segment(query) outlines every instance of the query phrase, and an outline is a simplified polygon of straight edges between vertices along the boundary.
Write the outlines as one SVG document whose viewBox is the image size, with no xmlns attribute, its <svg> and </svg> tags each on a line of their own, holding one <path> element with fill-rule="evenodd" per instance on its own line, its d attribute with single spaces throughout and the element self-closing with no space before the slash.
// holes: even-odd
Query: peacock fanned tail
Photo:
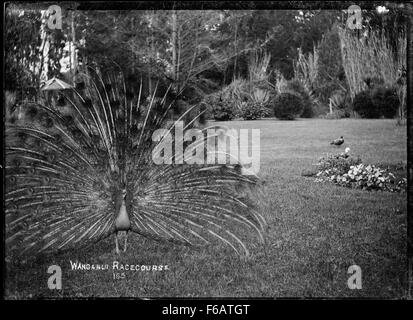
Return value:
<svg viewBox="0 0 413 320">
<path fill-rule="evenodd" d="M 130 95 L 121 75 L 103 76 L 96 72 L 82 93 L 75 91 L 64 96 L 70 107 L 61 109 L 46 105 L 36 104 L 25 104 L 24 120 L 6 126 L 6 191 L 5 195 L 6 233 L 6 254 L 22 255 L 56 251 L 83 246 L 99 241 L 115 232 L 115 222 L 119 195 L 123 189 L 127 190 L 126 202 L 131 222 L 131 231 L 150 239 L 197 246 L 219 241 L 224 243 L 240 254 L 248 253 L 249 234 L 252 230 L 263 241 L 264 220 L 247 198 L 240 196 L 239 192 L 246 186 L 255 184 L 255 180 L 241 174 L 238 165 L 189 165 L 183 164 L 155 165 L 152 160 L 152 151 L 156 144 L 151 139 L 154 131 L 167 125 L 168 116 L 173 106 L 173 101 L 167 101 L 168 89 L 163 98 L 155 98 L 155 94 L 144 104 L 141 85 L 136 96 Z M 173 132 L 174 122 L 168 126 Z"/>
</svg>

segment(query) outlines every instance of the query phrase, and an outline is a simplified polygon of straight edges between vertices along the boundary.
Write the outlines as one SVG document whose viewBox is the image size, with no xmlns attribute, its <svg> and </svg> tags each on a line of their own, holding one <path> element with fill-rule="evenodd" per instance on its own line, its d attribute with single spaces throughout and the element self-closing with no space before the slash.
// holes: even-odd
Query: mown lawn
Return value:
<svg viewBox="0 0 413 320">
<path fill-rule="evenodd" d="M 353 190 L 326 183 L 317 183 L 311 178 L 301 176 L 302 171 L 311 167 L 322 154 L 341 151 L 348 146 L 354 155 L 360 155 L 364 163 L 406 167 L 406 127 L 398 126 L 391 120 L 323 120 L 316 119 L 292 121 L 262 120 L 258 121 L 236 121 L 223 124 L 237 128 L 261 129 L 261 168 L 259 174 L 261 181 L 255 192 L 259 206 L 268 221 L 267 242 L 265 246 L 258 246 L 251 257 L 247 260 L 236 257 L 232 252 L 220 247 L 194 251 L 190 249 L 159 244 L 131 235 L 128 251 L 119 258 L 114 252 L 114 241 L 112 237 L 91 248 L 40 259 L 26 264 L 7 263 L 6 297 L 11 298 L 82 296 L 127 297 L 287 297 L 297 296 L 316 297 L 360 297 L 375 296 L 395 298 L 405 296 L 407 263 L 406 258 L 406 194 Z M 125 263 L 151 265 L 168 265 L 169 270 L 153 272 L 131 271 L 125 273 L 125 279 L 113 279 L 112 271 L 71 271 L 70 260 L 88 263 L 109 264 L 110 269 L 114 260 Z M 47 288 L 47 267 L 54 264 L 61 266 L 63 273 L 62 291 L 52 291 Z M 350 290 L 347 285 L 347 268 L 355 263 L 362 268 L 362 290 Z M 343 135 L 346 142 L 340 148 L 330 146 L 329 141 Z"/>
</svg>

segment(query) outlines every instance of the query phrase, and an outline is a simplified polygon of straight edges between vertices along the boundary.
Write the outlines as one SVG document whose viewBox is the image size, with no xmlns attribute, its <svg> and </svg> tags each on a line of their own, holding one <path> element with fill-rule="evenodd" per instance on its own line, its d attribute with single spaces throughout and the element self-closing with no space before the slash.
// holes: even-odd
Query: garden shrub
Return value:
<svg viewBox="0 0 413 320">
<path fill-rule="evenodd" d="M 366 90 L 366 91 L 359 92 L 359 93 L 355 95 L 353 102 L 353 110 L 359 114 L 362 118 L 378 118 L 379 116 L 378 112 L 373 103 L 373 101 L 371 97 L 370 90 Z"/>
<path fill-rule="evenodd" d="M 338 110 L 343 111 L 344 115 L 343 117 L 350 117 L 353 111 L 352 107 L 351 98 L 348 92 L 343 90 L 336 90 L 332 95 L 330 98 L 334 108 Z"/>
<path fill-rule="evenodd" d="M 399 99 L 397 94 L 396 89 L 383 86 L 376 86 L 372 91 L 372 102 L 378 111 L 379 115 L 388 118 L 392 118 L 396 115 L 399 105 Z"/>
<path fill-rule="evenodd" d="M 217 93 L 220 97 L 221 99 L 225 101 L 229 100 L 233 102 L 237 102 L 239 103 L 243 101 L 247 101 L 249 98 L 249 88 L 248 81 L 244 79 L 235 79 L 228 85 L 224 87 Z"/>
<path fill-rule="evenodd" d="M 245 79 L 236 79 L 228 85 L 224 87 L 219 91 L 209 95 L 205 97 L 201 103 L 205 105 L 208 111 L 206 117 L 210 119 L 214 119 L 218 121 L 227 121 L 232 119 L 239 115 L 240 111 L 240 107 L 242 103 L 247 102 L 251 100 L 248 83 Z"/>
<path fill-rule="evenodd" d="M 268 117 L 271 115 L 271 111 L 268 107 L 267 108 L 265 103 L 261 102 L 243 102 L 240 107 L 240 111 L 239 115 L 245 120 L 254 120 L 263 118 Z"/>
<path fill-rule="evenodd" d="M 257 88 L 254 87 L 251 94 L 250 93 L 249 101 L 267 106 L 270 100 L 270 95 L 271 97 L 270 91 L 265 89 Z"/>
<path fill-rule="evenodd" d="M 236 114 L 234 106 L 234 103 L 228 100 L 218 99 L 214 100 L 209 106 L 209 111 L 212 116 L 213 119 L 217 121 L 227 121 L 231 120 L 235 118 Z"/>
<path fill-rule="evenodd" d="M 292 120 L 298 117 L 302 114 L 304 107 L 303 101 L 302 97 L 298 94 L 294 92 L 287 91 L 282 93 L 281 93 L 276 96 L 273 102 L 273 108 L 275 117 L 284 120 Z"/>
<path fill-rule="evenodd" d="M 339 27 L 335 23 L 323 36 L 318 45 L 318 71 L 313 90 L 318 99 L 324 104 L 328 105 L 329 99 L 334 93 L 336 91 L 343 87 L 348 86 L 345 77 L 345 73 L 342 61 L 341 43 L 339 35 Z"/>
<path fill-rule="evenodd" d="M 286 84 L 286 91 L 289 91 L 294 92 L 300 95 L 302 99 L 303 103 L 303 110 L 300 116 L 303 118 L 311 118 L 314 116 L 314 112 L 313 107 L 314 102 L 310 93 L 298 79 L 292 79 L 294 80 L 289 80 Z"/>
<path fill-rule="evenodd" d="M 396 90 L 393 88 L 382 85 L 380 85 L 370 89 L 361 92 L 356 95 L 353 101 L 353 108 L 361 117 L 366 118 L 392 118 L 396 115 L 399 105 L 399 99 Z"/>
<path fill-rule="evenodd" d="M 350 117 L 351 114 L 349 113 L 345 110 L 340 109 L 336 109 L 335 111 L 334 109 L 332 113 L 329 112 L 321 117 L 324 119 L 341 119 Z"/>
</svg>

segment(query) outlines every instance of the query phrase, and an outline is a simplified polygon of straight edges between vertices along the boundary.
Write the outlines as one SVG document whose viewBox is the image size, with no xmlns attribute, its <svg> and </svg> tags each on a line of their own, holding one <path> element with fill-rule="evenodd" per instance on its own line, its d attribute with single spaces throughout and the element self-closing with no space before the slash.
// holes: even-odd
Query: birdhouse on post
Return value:
<svg viewBox="0 0 413 320">
<path fill-rule="evenodd" d="M 70 90 L 74 88 L 73 86 L 55 77 L 53 77 L 53 78 L 45 82 L 45 83 L 41 88 L 41 90 L 47 93 L 46 98 L 47 100 L 51 99 L 52 104 L 54 107 L 59 106 L 64 106 L 65 102 L 63 97 L 59 92 L 62 90 Z M 57 96 L 50 94 L 54 92 L 58 92 L 57 97 L 55 97 Z"/>
<path fill-rule="evenodd" d="M 41 88 L 42 91 L 61 90 L 73 89 L 73 86 L 55 77 L 53 77 L 53 78 L 45 82 L 45 83 Z"/>
</svg>

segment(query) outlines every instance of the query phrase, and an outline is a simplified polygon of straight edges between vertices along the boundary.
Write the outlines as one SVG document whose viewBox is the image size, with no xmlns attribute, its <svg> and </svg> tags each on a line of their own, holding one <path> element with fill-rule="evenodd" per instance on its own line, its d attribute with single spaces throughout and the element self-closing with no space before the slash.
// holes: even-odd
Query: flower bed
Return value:
<svg viewBox="0 0 413 320">
<path fill-rule="evenodd" d="M 407 185 L 407 179 L 405 178 L 397 179 L 393 173 L 374 165 L 366 165 L 362 163 L 360 158 L 354 158 L 345 153 L 346 154 L 330 155 L 322 157 L 316 165 L 318 169 L 316 176 L 316 182 L 322 182 L 329 181 L 345 187 L 367 190 L 377 190 L 393 192 L 401 192 L 406 191 Z"/>
</svg>

